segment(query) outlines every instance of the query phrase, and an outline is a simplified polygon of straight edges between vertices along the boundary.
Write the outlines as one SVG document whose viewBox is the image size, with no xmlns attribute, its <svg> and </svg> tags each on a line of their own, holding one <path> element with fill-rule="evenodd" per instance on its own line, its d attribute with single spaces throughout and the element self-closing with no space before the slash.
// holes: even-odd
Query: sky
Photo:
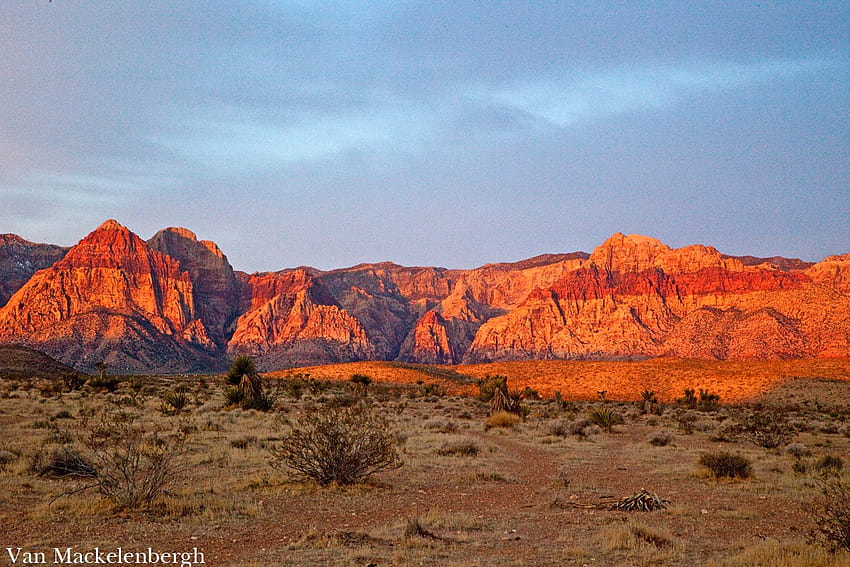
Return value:
<svg viewBox="0 0 850 567">
<path fill-rule="evenodd" d="M 4 0 L 0 6 L 0 230 L 38 242 L 72 245 L 112 217 L 146 239 L 167 226 L 183 226 L 219 244 L 235 268 L 251 272 L 306 265 L 328 269 L 378 261 L 463 268 L 557 252 L 590 251 L 615 232 L 651 235 L 674 247 L 707 243 L 728 254 L 780 255 L 813 261 L 850 251 L 850 2 L 841 1 L 571 2 L 485 2 L 204 0 Z"/>
</svg>

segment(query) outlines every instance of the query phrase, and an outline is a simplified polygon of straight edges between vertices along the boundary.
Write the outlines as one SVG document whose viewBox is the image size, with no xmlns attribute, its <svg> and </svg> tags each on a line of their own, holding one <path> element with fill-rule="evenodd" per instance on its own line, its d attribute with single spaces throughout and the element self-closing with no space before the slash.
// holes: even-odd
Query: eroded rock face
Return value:
<svg viewBox="0 0 850 567">
<path fill-rule="evenodd" d="M 374 359 L 443 364 L 536 358 L 627 358 L 669 356 L 725 359 L 850 356 L 850 255 L 830 257 L 816 264 L 781 258 L 730 257 L 702 244 L 673 249 L 654 238 L 616 233 L 590 254 L 545 255 L 514 263 L 490 264 L 471 270 L 399 266 L 391 263 L 367 264 L 327 272 L 305 267 L 250 275 L 234 271 L 215 243 L 200 240 L 187 229 L 171 228 L 160 231 L 146 243 L 115 221 L 108 221 L 66 253 L 60 248 L 33 252 L 25 241 L 7 236 L 0 244 L 0 282 L 9 282 L 39 263 L 32 259 L 23 271 L 4 266 L 2 250 L 24 250 L 15 257 L 38 258 L 52 265 L 31 275 L 0 311 L 0 342 L 25 342 L 81 369 L 103 360 L 119 371 L 218 369 L 234 354 L 251 354 L 263 369 L 313 363 Z"/>
<path fill-rule="evenodd" d="M 847 298 L 840 295 L 842 260 L 834 260 L 802 270 L 791 269 L 793 261 L 776 268 L 765 262 L 749 265 L 702 245 L 673 250 L 654 239 L 616 234 L 593 252 L 586 266 L 570 272 L 551 287 L 533 292 L 520 307 L 483 324 L 465 357 L 465 361 L 510 360 L 528 358 L 578 358 L 668 356 L 728 359 L 845 356 L 849 353 L 847 332 L 850 328 Z"/>
<path fill-rule="evenodd" d="M 140 238 L 115 221 L 107 221 L 70 250 L 60 261 L 37 273 L 13 295 L 0 313 L 0 337 L 5 342 L 18 341 L 33 344 L 61 361 L 78 367 L 89 368 L 95 363 L 105 360 L 117 369 L 128 371 L 166 368 L 199 367 L 209 363 L 215 356 L 203 352 L 215 348 L 202 323 L 196 319 L 192 283 L 188 273 L 181 270 L 177 261 L 159 252 L 152 251 Z M 169 357 L 181 362 L 166 361 Z"/>
<path fill-rule="evenodd" d="M 227 347 L 230 355 L 245 354 L 257 357 L 262 368 L 277 368 L 307 363 L 355 361 L 374 358 L 374 350 L 358 320 L 341 308 L 320 282 L 305 268 L 271 274 L 255 274 L 247 280 L 243 302 L 249 308 L 235 321 L 235 329 Z"/>
<path fill-rule="evenodd" d="M 184 228 L 168 228 L 160 231 L 146 243 L 153 250 L 158 251 L 178 261 L 181 269 L 187 271 L 193 284 L 194 308 L 198 318 L 203 324 L 210 337 L 218 346 L 224 346 L 228 339 L 228 328 L 238 315 L 241 295 L 240 285 L 228 260 L 215 243 L 208 241 L 199 241 L 194 233 Z"/>
<path fill-rule="evenodd" d="M 12 234 L 0 234 L 0 307 L 6 304 L 9 298 L 28 281 L 39 270 L 50 267 L 67 253 L 68 248 L 47 244 L 39 244 L 31 242 Z"/>
</svg>

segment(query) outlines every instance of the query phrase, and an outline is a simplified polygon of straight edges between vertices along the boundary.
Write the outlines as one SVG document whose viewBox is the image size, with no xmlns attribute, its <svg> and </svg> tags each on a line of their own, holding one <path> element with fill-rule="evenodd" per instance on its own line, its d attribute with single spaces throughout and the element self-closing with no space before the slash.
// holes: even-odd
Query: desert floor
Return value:
<svg viewBox="0 0 850 567">
<path fill-rule="evenodd" d="M 812 540 L 823 486 L 847 476 L 850 460 L 850 363 L 844 361 L 714 363 L 657 359 L 643 362 L 515 363 L 446 368 L 368 362 L 269 373 L 265 382 L 281 389 L 273 412 L 224 408 L 222 376 L 125 377 L 118 383 L 67 388 L 59 379 L 0 379 L 0 565 L 13 565 L 6 547 L 45 552 L 60 547 L 169 551 L 201 550 L 208 566 L 331 565 L 483 565 L 748 565 L 827 566 L 850 565 L 847 552 L 832 554 Z M 91 432 L 117 411 L 135 415 L 146 431 L 185 432 L 186 441 L 166 490 L 144 505 L 119 508 L 96 489 L 81 490 L 91 479 L 69 479 L 43 473 L 46 456 L 65 446 L 85 457 Z M 361 404 L 383 419 L 404 465 L 352 486 L 320 486 L 271 467 L 271 449 L 302 423 L 305 413 Z M 488 425 L 489 404 L 476 399 L 476 379 L 490 374 L 506 375 L 510 388 L 539 390 L 544 399 L 523 399 L 527 417 L 506 427 Z M 764 410 L 789 426 L 789 436 L 778 448 L 764 449 L 742 436 L 737 426 Z M 726 451 L 752 461 L 749 478 L 717 478 L 699 463 L 701 455 Z M 667 508 L 648 512 L 611 509 L 617 501 L 646 489 L 664 501 Z M 720 395 L 720 408 L 703 411 L 676 402 L 687 387 Z M 609 431 L 593 422 L 594 413 L 614 413 L 623 420 Z M 348 378 L 358 372 L 374 379 L 364 395 Z M 188 404 L 178 413 L 166 398 L 185 390 Z M 641 404 L 640 393 L 654 389 L 660 403 Z M 558 390 L 563 402 L 550 398 Z"/>
</svg>

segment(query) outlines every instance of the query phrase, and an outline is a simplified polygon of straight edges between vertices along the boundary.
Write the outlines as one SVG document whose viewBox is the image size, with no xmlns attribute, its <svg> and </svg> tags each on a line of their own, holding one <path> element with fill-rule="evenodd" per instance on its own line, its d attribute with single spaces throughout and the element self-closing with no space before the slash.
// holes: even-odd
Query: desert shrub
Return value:
<svg viewBox="0 0 850 567">
<path fill-rule="evenodd" d="M 731 428 L 734 433 L 760 447 L 767 448 L 776 448 L 789 442 L 795 434 L 795 430 L 788 420 L 784 412 L 775 408 L 756 409 L 738 420 L 738 422 Z"/>
<path fill-rule="evenodd" d="M 614 426 L 624 422 L 623 416 L 614 410 L 604 407 L 598 407 L 591 410 L 588 417 L 589 421 L 609 433 L 613 431 Z"/>
<path fill-rule="evenodd" d="M 571 425 L 569 422 L 562 421 L 553 424 L 550 426 L 548 431 L 550 435 L 555 436 L 562 437 L 566 437 L 570 435 Z"/>
<path fill-rule="evenodd" d="M 366 396 L 368 393 L 368 387 L 372 382 L 372 378 L 364 374 L 356 373 L 351 375 L 350 380 L 353 384 L 355 384 L 359 392 L 362 396 Z"/>
<path fill-rule="evenodd" d="M 715 411 L 719 408 L 720 400 L 720 396 L 717 394 L 709 392 L 708 390 L 700 389 L 699 392 L 699 397 L 696 403 L 696 409 L 708 412 Z"/>
<path fill-rule="evenodd" d="M 672 440 L 672 433 L 665 431 L 660 431 L 653 434 L 650 438 L 649 443 L 654 446 L 664 446 L 669 445 Z"/>
<path fill-rule="evenodd" d="M 82 454 L 78 448 L 69 444 L 57 445 L 48 444 L 42 447 L 33 457 L 30 467 L 31 472 L 40 476 L 45 476 L 55 478 L 93 478 L 97 476 L 97 472 L 91 460 Z"/>
<path fill-rule="evenodd" d="M 699 464 L 708 469 L 717 478 L 723 477 L 734 478 L 747 478 L 752 474 L 751 461 L 745 457 L 727 452 L 718 452 L 716 453 L 703 453 L 699 460 Z"/>
<path fill-rule="evenodd" d="M 833 551 L 841 550 L 850 551 L 850 479 L 833 477 L 820 482 L 818 496 L 809 503 L 808 510 L 810 518 L 814 524 L 811 534 L 814 541 L 829 548 Z"/>
<path fill-rule="evenodd" d="M 181 385 L 172 390 L 167 391 L 162 394 L 160 411 L 165 415 L 175 415 L 180 413 L 189 406 L 190 401 L 188 389 L 185 385 Z"/>
<path fill-rule="evenodd" d="M 394 442 L 394 436 L 389 432 L 386 422 L 374 414 L 364 405 L 346 407 L 325 407 L 307 412 L 284 438 L 281 443 L 271 449 L 271 466 L 276 469 L 292 472 L 298 477 L 312 480 L 321 485 L 336 483 L 345 485 L 359 483 L 375 473 L 402 466 Z"/>
<path fill-rule="evenodd" d="M 257 437 L 253 435 L 245 435 L 238 438 L 230 440 L 231 447 L 239 449 L 245 449 L 251 445 L 257 444 Z"/>
<path fill-rule="evenodd" d="M 825 475 L 836 475 L 840 473 L 844 465 L 843 459 L 841 457 L 833 455 L 824 455 L 816 461 L 814 465 L 818 472 Z"/>
<path fill-rule="evenodd" d="M 82 441 L 97 473 L 95 481 L 88 488 L 95 488 L 120 509 L 136 508 L 149 504 L 168 487 L 179 480 L 185 467 L 184 458 L 188 427 L 179 427 L 173 431 L 166 431 L 141 423 L 139 414 L 121 411 L 104 414 L 89 436 Z"/>
<path fill-rule="evenodd" d="M 424 396 L 431 396 L 442 397 L 446 395 L 446 388 L 440 384 L 436 382 L 423 382 L 419 386 L 421 394 Z"/>
<path fill-rule="evenodd" d="M 676 400 L 677 403 L 685 406 L 690 409 L 696 409 L 698 401 L 696 394 L 694 389 L 685 389 L 684 392 L 683 397 Z"/>
<path fill-rule="evenodd" d="M 233 407 L 240 406 L 244 400 L 244 395 L 241 389 L 237 386 L 229 385 L 223 390 L 223 394 L 225 401 L 225 407 Z"/>
<path fill-rule="evenodd" d="M 804 457 L 810 456 L 812 452 L 807 446 L 801 443 L 791 443 L 785 448 L 786 452 L 796 459 L 800 459 Z"/>
<path fill-rule="evenodd" d="M 697 415 L 692 411 L 686 411 L 678 410 L 673 418 L 681 432 L 688 435 L 693 434 L 697 420 Z"/>
<path fill-rule="evenodd" d="M 12 451 L 6 450 L 0 450 L 0 470 L 1 470 L 18 459 L 18 455 Z"/>
<path fill-rule="evenodd" d="M 434 539 L 438 537 L 426 528 L 423 523 L 419 518 L 409 518 L 405 524 L 404 535 L 405 538 L 423 538 Z"/>
<path fill-rule="evenodd" d="M 256 366 L 252 358 L 241 354 L 234 359 L 226 376 L 227 385 L 224 390 L 224 395 L 227 407 L 240 407 L 247 410 L 271 411 L 281 392 L 280 388 L 270 389 L 261 375 L 257 373 Z"/>
<path fill-rule="evenodd" d="M 489 428 L 511 428 L 515 426 L 520 422 L 520 418 L 517 414 L 506 411 L 499 411 L 489 416 L 486 422 L 486 426 Z"/>
<path fill-rule="evenodd" d="M 586 419 L 578 419 L 571 423 L 569 431 L 570 435 L 582 438 L 589 437 L 588 428 L 591 424 L 590 420 Z"/>
<path fill-rule="evenodd" d="M 480 449 L 476 443 L 470 440 L 460 440 L 462 441 L 449 442 L 444 444 L 437 450 L 437 454 L 441 456 L 462 456 L 469 457 L 476 456 L 480 453 Z"/>
<path fill-rule="evenodd" d="M 85 384 L 86 380 L 83 376 L 76 372 L 67 372 L 62 374 L 62 382 L 64 391 L 68 392 L 77 391 Z"/>
<path fill-rule="evenodd" d="M 89 378 L 86 383 L 89 386 L 97 390 L 110 392 L 114 392 L 122 381 L 121 378 L 114 376 L 109 376 L 101 373 L 100 375 Z"/>
<path fill-rule="evenodd" d="M 478 381 L 477 385 L 479 390 L 478 399 L 483 402 L 488 402 L 492 400 L 496 392 L 500 390 L 507 393 L 507 377 L 499 375 L 493 376 L 487 375 L 486 377 Z"/>
</svg>

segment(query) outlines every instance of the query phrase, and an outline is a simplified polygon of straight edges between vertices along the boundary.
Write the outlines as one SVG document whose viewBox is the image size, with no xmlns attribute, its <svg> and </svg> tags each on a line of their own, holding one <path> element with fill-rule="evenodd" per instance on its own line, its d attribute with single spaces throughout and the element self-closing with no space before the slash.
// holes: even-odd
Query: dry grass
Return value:
<svg viewBox="0 0 850 567">
<path fill-rule="evenodd" d="M 846 361 L 806 361 L 791 363 L 699 363 L 688 361 L 649 361 L 632 363 L 522 363 L 458 368 L 462 373 L 508 374 L 512 388 L 558 386 L 567 402 L 527 400 L 530 413 L 520 426 L 486 430 L 488 406 L 474 398 L 439 394 L 422 386 L 430 381 L 465 389 L 455 375 L 381 363 L 359 363 L 298 371 L 331 380 L 283 394 L 278 412 L 223 410 L 222 378 L 146 377 L 124 381 L 114 393 L 93 391 L 55 392 L 45 382 L 0 380 L 0 539 L 10 545 L 51 547 L 103 545 L 161 549 L 199 546 L 214 565 L 585 565 L 774 565 L 835 567 L 848 558 L 797 542 L 810 527 L 805 504 L 818 496 L 818 463 L 829 455 L 850 455 L 850 401 Z M 55 498 L 75 482 L 32 475 L 31 462 L 47 440 L 55 444 L 65 429 L 76 435 L 91 430 L 103 409 L 132 407 L 148 425 L 169 428 L 188 418 L 185 480 L 140 511 L 113 512 L 111 504 L 94 493 Z M 377 474 L 369 483 L 347 487 L 295 482 L 269 467 L 270 450 L 305 412 L 359 399 L 349 378 L 355 372 L 373 377 L 365 403 L 386 420 L 405 466 Z M 691 376 L 687 386 L 719 392 L 724 403 L 735 382 L 776 371 L 776 389 L 758 392 L 759 400 L 780 403 L 799 433 L 790 451 L 771 451 L 733 439 L 718 440 L 723 426 L 734 421 L 745 408 L 723 404 L 715 413 L 696 412 L 691 435 L 662 435 L 664 443 L 649 444 L 654 434 L 677 431 L 676 415 L 668 399 L 681 396 L 682 376 Z M 753 476 L 745 482 L 719 482 L 695 472 L 701 454 L 724 450 L 752 460 Z M 642 414 L 633 402 L 595 401 L 597 390 L 608 390 L 607 398 L 618 398 L 615 375 L 635 377 L 634 400 L 646 389 L 655 389 L 666 406 L 661 415 Z M 616 512 L 603 505 L 645 488 L 670 501 L 666 511 Z M 612 436 L 587 423 L 586 415 L 601 405 L 625 417 Z M 178 415 L 160 412 L 162 394 L 186 384 L 191 399 Z M 436 537 L 404 537 L 409 518 Z M 571 385 L 587 389 L 593 402 L 576 401 Z M 813 463 L 800 473 L 793 469 L 798 459 Z M 652 379 L 664 375 L 669 392 Z M 781 380 L 786 375 L 806 376 L 795 381 Z M 572 434 L 577 423 L 584 435 Z M 386 385 L 383 373 L 396 381 Z"/>
</svg>

